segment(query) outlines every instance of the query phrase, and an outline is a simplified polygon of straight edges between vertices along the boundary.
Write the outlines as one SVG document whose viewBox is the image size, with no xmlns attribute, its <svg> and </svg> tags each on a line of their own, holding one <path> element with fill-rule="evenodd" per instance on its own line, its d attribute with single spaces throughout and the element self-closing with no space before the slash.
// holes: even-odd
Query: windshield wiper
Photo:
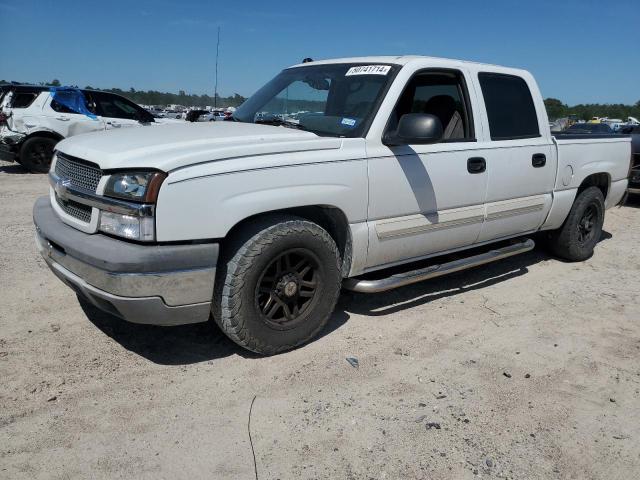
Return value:
<svg viewBox="0 0 640 480">
<path fill-rule="evenodd" d="M 308 130 L 299 123 L 289 120 L 285 120 L 277 118 L 272 119 L 266 120 L 257 119 L 254 123 L 259 124 L 264 124 L 278 126 L 283 126 L 289 128 L 293 128 L 301 130 Z"/>
<path fill-rule="evenodd" d="M 308 129 L 299 123 L 288 120 L 281 120 L 281 125 L 289 128 L 293 128 L 302 130 L 306 130 Z"/>
</svg>

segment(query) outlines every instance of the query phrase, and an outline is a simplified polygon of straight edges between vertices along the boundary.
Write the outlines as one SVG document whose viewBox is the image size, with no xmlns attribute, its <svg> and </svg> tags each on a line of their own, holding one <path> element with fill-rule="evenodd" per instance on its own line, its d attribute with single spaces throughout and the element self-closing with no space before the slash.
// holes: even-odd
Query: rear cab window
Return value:
<svg viewBox="0 0 640 480">
<path fill-rule="evenodd" d="M 491 140 L 496 141 L 541 137 L 536 110 L 530 90 L 524 79 L 515 75 L 481 72 L 478 77 L 486 109 L 489 125 Z"/>
</svg>

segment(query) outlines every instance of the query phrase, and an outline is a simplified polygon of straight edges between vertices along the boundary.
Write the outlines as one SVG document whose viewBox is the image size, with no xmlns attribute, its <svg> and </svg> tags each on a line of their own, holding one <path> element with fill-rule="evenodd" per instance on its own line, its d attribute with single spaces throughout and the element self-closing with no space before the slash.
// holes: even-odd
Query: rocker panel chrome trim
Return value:
<svg viewBox="0 0 640 480">
<path fill-rule="evenodd" d="M 378 293 L 430 279 L 503 259 L 532 250 L 536 244 L 530 239 L 524 239 L 523 241 L 501 248 L 462 259 L 456 260 L 439 265 L 433 265 L 425 268 L 397 274 L 379 280 L 366 280 L 355 278 L 348 278 L 343 281 L 343 288 L 362 293 Z"/>
</svg>

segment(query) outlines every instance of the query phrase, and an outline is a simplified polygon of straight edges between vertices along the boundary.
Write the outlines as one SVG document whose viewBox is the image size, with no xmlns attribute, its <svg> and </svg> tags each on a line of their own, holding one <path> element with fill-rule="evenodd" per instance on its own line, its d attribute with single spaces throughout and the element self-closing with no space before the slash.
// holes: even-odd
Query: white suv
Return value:
<svg viewBox="0 0 640 480">
<path fill-rule="evenodd" d="M 169 119 L 154 119 L 152 115 L 142 108 L 129 100 L 116 94 L 98 91 L 80 90 L 86 114 L 75 111 L 57 100 L 49 87 L 10 85 L 0 87 L 0 157 L 5 160 L 13 160 L 35 173 L 46 173 L 49 169 L 55 145 L 62 139 L 84 133 L 128 127 L 176 122 Z"/>
</svg>

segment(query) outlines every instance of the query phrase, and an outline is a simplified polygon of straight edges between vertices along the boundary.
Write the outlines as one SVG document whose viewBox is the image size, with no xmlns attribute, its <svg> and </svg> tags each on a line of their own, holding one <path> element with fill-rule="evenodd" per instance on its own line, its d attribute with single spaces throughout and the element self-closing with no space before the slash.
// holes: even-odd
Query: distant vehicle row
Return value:
<svg viewBox="0 0 640 480">
<path fill-rule="evenodd" d="M 32 172 L 45 174 L 49 169 L 55 145 L 62 139 L 84 133 L 97 131 L 172 123 L 177 120 L 165 119 L 157 119 L 143 108 L 119 95 L 100 91 L 28 86 L 9 85 L 0 87 L 0 156 L 3 160 L 16 161 Z"/>
</svg>

